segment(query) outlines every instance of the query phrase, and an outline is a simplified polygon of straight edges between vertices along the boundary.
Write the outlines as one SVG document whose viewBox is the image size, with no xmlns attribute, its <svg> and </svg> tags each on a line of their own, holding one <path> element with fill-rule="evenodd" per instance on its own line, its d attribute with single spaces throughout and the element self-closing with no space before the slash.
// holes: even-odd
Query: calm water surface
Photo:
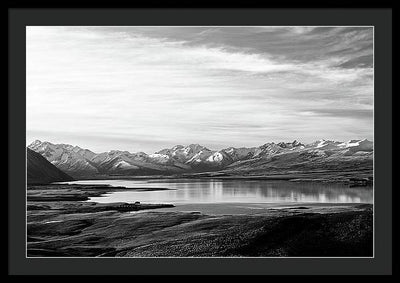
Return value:
<svg viewBox="0 0 400 283">
<path fill-rule="evenodd" d="M 128 188 L 126 191 L 113 192 L 99 197 L 94 197 L 89 200 L 101 203 L 120 202 L 132 202 L 139 201 L 145 203 L 199 204 L 226 203 L 294 203 L 298 202 L 323 203 L 373 203 L 373 191 L 372 187 L 359 187 L 351 188 L 346 185 L 338 184 L 308 183 L 299 182 L 260 180 L 209 180 L 179 179 L 155 179 L 153 180 L 90 180 L 66 182 L 70 184 L 105 184 L 113 186 L 122 186 Z M 164 188 L 169 190 L 128 190 L 140 188 L 145 189 Z"/>
</svg>

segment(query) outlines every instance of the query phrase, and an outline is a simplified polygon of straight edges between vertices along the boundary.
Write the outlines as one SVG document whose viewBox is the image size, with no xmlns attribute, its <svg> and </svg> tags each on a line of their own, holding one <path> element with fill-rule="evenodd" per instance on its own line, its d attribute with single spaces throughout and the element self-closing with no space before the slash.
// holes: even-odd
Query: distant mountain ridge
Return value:
<svg viewBox="0 0 400 283">
<path fill-rule="evenodd" d="M 304 144 L 296 140 L 292 142 L 266 143 L 258 147 L 242 148 L 231 147 L 217 151 L 209 149 L 198 144 L 182 145 L 177 145 L 171 148 L 166 148 L 151 154 L 141 152 L 131 153 L 127 151 L 114 150 L 97 154 L 89 150 L 66 144 L 54 144 L 37 140 L 30 144 L 28 148 L 39 153 L 55 166 L 74 177 L 105 175 L 109 174 L 132 175 L 176 174 L 190 172 L 222 171 L 253 172 L 269 172 L 283 170 L 293 170 L 343 167 L 348 168 L 356 166 L 372 166 L 373 152 L 373 142 L 364 139 L 362 140 L 352 140 L 345 142 L 326 140 L 321 140 L 308 144 Z"/>
</svg>

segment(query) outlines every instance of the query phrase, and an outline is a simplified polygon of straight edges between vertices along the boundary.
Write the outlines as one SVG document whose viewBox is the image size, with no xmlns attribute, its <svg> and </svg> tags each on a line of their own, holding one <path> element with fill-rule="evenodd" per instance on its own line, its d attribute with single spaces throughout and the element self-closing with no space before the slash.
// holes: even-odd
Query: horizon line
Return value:
<svg viewBox="0 0 400 283">
<path fill-rule="evenodd" d="M 295 139 L 291 142 L 287 142 L 283 141 L 277 142 L 271 141 L 273 142 L 267 142 L 258 146 L 249 146 L 251 147 L 241 146 L 237 147 L 231 146 L 226 147 L 219 150 L 217 150 L 211 149 L 206 146 L 202 145 L 198 143 L 194 143 L 184 144 L 178 143 L 170 148 L 166 147 L 164 147 L 155 152 L 151 153 L 149 153 L 142 151 L 137 151 L 131 152 L 127 150 L 119 149 L 112 149 L 108 151 L 96 152 L 95 152 L 88 148 L 84 148 L 78 145 L 74 145 L 66 143 L 57 143 L 51 142 L 47 140 L 42 141 L 38 139 L 36 139 L 30 143 L 26 145 L 26 148 L 29 148 L 30 145 L 36 142 L 45 143 L 49 143 L 53 145 L 65 145 L 69 146 L 78 147 L 84 150 L 88 150 L 96 154 L 105 153 L 115 151 L 125 151 L 129 153 L 140 153 L 140 152 L 144 153 L 148 155 L 150 154 L 154 154 L 159 151 L 166 149 L 170 149 L 177 146 L 181 146 L 185 147 L 193 145 L 198 145 L 203 147 L 211 151 L 221 151 L 230 148 L 253 148 L 260 147 L 266 144 L 282 144 L 280 143 L 291 144 L 297 142 L 303 145 L 309 145 L 316 142 L 323 141 L 328 141 L 344 143 L 356 140 L 357 141 L 363 141 L 365 140 L 371 142 L 375 142 L 372 140 L 367 139 L 369 138 L 364 138 L 362 139 L 351 139 L 346 141 L 342 141 L 329 139 L 319 139 L 309 143 L 304 143 Z"/>
</svg>

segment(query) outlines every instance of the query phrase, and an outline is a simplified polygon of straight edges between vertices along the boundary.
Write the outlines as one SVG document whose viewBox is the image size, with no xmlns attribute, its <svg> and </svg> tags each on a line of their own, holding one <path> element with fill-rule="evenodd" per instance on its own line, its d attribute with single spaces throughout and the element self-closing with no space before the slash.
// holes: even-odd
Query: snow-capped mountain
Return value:
<svg viewBox="0 0 400 283">
<path fill-rule="evenodd" d="M 156 152 L 156 154 L 160 154 L 165 155 L 172 159 L 173 159 L 182 163 L 185 163 L 192 159 L 195 155 L 197 155 L 201 152 L 205 153 L 206 152 L 211 152 L 210 150 L 205 147 L 198 144 L 191 144 L 187 146 L 179 145 L 177 145 L 170 149 L 164 149 L 160 151 Z"/>
<path fill-rule="evenodd" d="M 338 147 L 342 148 L 346 148 L 352 151 L 353 152 L 361 151 L 365 151 L 370 152 L 368 151 L 373 151 L 373 142 L 366 140 L 368 139 L 364 139 L 362 140 L 350 140 L 350 141 L 338 144 Z"/>
<path fill-rule="evenodd" d="M 372 169 L 373 163 L 373 142 L 366 140 L 351 140 L 347 142 L 343 142 L 326 140 L 320 140 L 303 146 L 303 144 L 291 143 L 296 146 L 283 147 L 278 144 L 271 143 L 261 146 L 262 151 L 257 153 L 251 158 L 247 160 L 240 160 L 229 165 L 224 170 L 239 172 L 251 172 L 261 174 L 265 172 L 274 173 L 278 173 L 317 170 L 349 170 Z"/>
<path fill-rule="evenodd" d="M 93 175 L 98 173 L 97 169 L 90 161 L 96 154 L 87 149 L 83 149 L 79 147 L 65 144 L 53 144 L 49 142 L 43 142 L 36 140 L 28 146 L 28 148 L 42 155 L 51 163 L 64 172 L 73 176 L 89 175 Z"/>
<path fill-rule="evenodd" d="M 91 176 L 102 174 L 127 174 L 131 175 L 140 174 L 153 174 L 178 173 L 191 168 L 175 159 L 171 160 L 168 155 L 160 154 L 154 154 L 148 155 L 143 152 L 132 153 L 125 151 L 114 150 L 97 154 L 87 149 L 83 149 L 79 147 L 65 144 L 53 144 L 49 142 L 43 142 L 36 140 L 27 147 L 39 153 L 58 168 L 74 177 Z M 187 150 L 188 155 L 192 152 Z"/>
<path fill-rule="evenodd" d="M 248 148 L 243 147 L 239 148 L 230 147 L 226 149 L 223 149 L 222 152 L 224 152 L 230 157 L 233 162 L 240 160 L 245 160 L 253 157 L 256 153 L 257 152 L 261 152 L 260 149 L 256 147 Z"/>
<path fill-rule="evenodd" d="M 91 159 L 92 162 L 96 165 L 100 172 L 104 174 L 110 173 L 117 174 L 115 173 L 134 174 L 132 175 L 141 174 L 153 174 L 174 173 L 178 173 L 186 169 L 184 165 L 169 159 L 168 155 L 158 154 L 152 154 L 148 155 L 143 152 L 131 153 L 127 151 L 112 151 L 108 152 L 102 153 Z"/>
<path fill-rule="evenodd" d="M 326 140 L 322 139 L 309 144 L 304 144 L 297 141 L 290 142 L 266 143 L 258 147 L 241 148 L 230 147 L 218 151 L 212 150 L 198 144 L 182 145 L 177 145 L 169 149 L 163 149 L 152 154 L 141 152 L 131 153 L 127 151 L 114 150 L 97 154 L 89 150 L 66 144 L 54 144 L 47 142 L 35 141 L 27 147 L 39 153 L 61 170 L 74 177 L 114 174 L 132 175 L 175 174 L 191 172 L 198 172 L 226 170 L 266 173 L 270 171 L 314 169 L 323 168 L 344 168 L 368 165 L 372 166 L 373 150 L 373 142 L 366 140 L 352 140 L 345 142 Z"/>
<path fill-rule="evenodd" d="M 295 140 L 291 143 L 280 142 L 276 144 L 277 143 L 271 142 L 273 143 L 267 143 L 259 147 L 259 150 L 255 152 L 254 158 L 255 157 L 263 157 L 270 156 L 281 153 L 295 150 L 299 150 L 304 149 L 304 144 L 300 143 Z"/>
<path fill-rule="evenodd" d="M 306 147 L 308 148 L 323 149 L 333 149 L 337 148 L 339 144 L 343 144 L 341 142 L 328 140 L 322 139 L 320 140 L 319 140 L 307 145 Z"/>
</svg>

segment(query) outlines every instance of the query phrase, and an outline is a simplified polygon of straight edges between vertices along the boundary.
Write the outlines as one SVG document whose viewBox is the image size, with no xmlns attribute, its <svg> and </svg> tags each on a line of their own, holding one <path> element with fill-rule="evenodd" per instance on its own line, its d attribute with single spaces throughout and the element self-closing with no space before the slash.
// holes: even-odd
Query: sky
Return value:
<svg viewBox="0 0 400 283">
<path fill-rule="evenodd" d="M 214 150 L 230 147 L 259 146 L 268 142 L 290 142 L 294 140 L 307 143 L 322 139 L 345 141 L 352 139 L 373 139 L 373 27 L 212 27 L 124 27 L 28 26 L 26 30 L 27 47 L 26 51 L 27 145 L 35 140 L 72 144 L 98 152 L 113 150 L 141 151 L 150 153 L 179 144 L 200 144 Z"/>
</svg>

